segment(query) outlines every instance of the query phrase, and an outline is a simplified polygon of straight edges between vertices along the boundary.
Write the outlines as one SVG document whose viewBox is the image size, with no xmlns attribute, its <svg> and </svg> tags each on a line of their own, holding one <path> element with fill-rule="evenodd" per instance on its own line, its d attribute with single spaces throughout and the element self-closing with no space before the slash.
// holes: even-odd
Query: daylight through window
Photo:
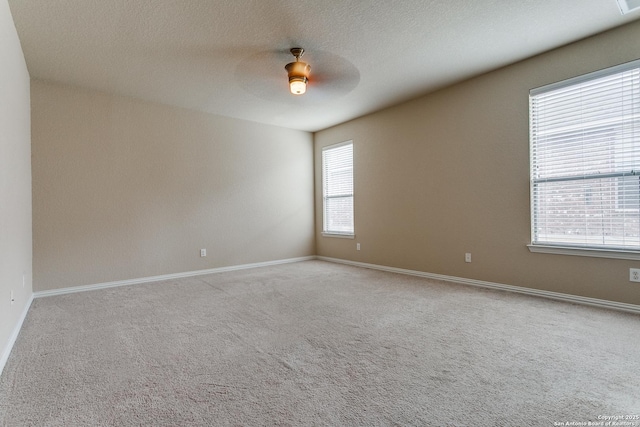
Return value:
<svg viewBox="0 0 640 427">
<path fill-rule="evenodd" d="M 348 142 L 323 148 L 322 155 L 323 187 L 323 232 L 327 234 L 353 236 L 354 230 L 353 195 L 354 191 L 353 178 L 353 146 L 352 142 Z"/>
<path fill-rule="evenodd" d="M 532 244 L 622 250 L 640 250 L 640 60 L 533 90 L 530 94 L 531 189 L 532 209 Z"/>
</svg>

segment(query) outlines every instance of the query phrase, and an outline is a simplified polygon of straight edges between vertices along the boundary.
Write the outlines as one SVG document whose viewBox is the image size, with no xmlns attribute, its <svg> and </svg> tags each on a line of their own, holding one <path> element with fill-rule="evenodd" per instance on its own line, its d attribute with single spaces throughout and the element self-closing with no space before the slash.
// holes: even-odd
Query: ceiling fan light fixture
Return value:
<svg viewBox="0 0 640 427">
<path fill-rule="evenodd" d="M 304 49 L 300 48 L 293 48 L 289 51 L 296 57 L 296 61 L 290 63 L 285 66 L 285 70 L 288 72 L 290 92 L 295 95 L 301 95 L 305 93 L 311 66 L 304 62 L 300 61 L 300 57 L 304 54 Z"/>
</svg>

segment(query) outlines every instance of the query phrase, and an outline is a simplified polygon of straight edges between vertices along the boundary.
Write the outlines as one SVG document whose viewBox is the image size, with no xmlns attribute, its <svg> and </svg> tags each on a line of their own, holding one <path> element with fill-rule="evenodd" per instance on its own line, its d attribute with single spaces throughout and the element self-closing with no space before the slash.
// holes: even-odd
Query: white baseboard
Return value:
<svg viewBox="0 0 640 427">
<path fill-rule="evenodd" d="M 38 298 L 102 289 L 123 286 L 153 282 L 204 275 L 218 273 L 270 266 L 312 260 L 317 258 L 314 256 L 294 258 L 241 265 L 223 267 L 201 270 L 170 274 L 131 279 L 80 286 L 35 292 L 33 297 Z"/>
<path fill-rule="evenodd" d="M 14 328 L 4 349 L 0 358 L 0 375 L 1 375 L 16 341 L 22 327 L 23 323 L 26 318 L 34 297 L 33 292 L 28 300 L 18 321 Z"/>
<path fill-rule="evenodd" d="M 567 294 L 522 287 L 451 276 L 442 275 L 418 271 L 378 265 L 340 259 L 321 256 L 315 257 L 320 260 L 378 270 L 427 278 L 480 287 L 501 290 L 567 302 L 635 313 L 640 315 L 640 305 L 637 305 Z"/>
</svg>

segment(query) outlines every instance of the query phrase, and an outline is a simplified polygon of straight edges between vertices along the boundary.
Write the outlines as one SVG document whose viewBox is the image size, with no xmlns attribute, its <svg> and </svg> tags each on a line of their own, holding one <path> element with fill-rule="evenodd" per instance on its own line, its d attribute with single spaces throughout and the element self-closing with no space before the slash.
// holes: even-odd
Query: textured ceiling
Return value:
<svg viewBox="0 0 640 427">
<path fill-rule="evenodd" d="M 9 0 L 31 77 L 154 101 L 221 115 L 310 131 L 319 130 L 579 39 L 639 18 L 639 12 L 621 16 L 615 0 L 259 0 Z M 303 59 L 312 66 L 308 93 L 298 97 L 289 94 L 284 66 L 293 59 L 288 49 L 299 45 L 307 50 Z"/>
</svg>

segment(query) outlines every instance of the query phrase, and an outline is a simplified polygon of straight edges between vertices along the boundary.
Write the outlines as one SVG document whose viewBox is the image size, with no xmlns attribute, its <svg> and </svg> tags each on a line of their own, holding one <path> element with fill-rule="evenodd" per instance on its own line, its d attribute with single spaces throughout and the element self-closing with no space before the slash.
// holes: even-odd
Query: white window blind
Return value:
<svg viewBox="0 0 640 427">
<path fill-rule="evenodd" d="M 354 196 L 353 173 L 353 144 L 349 142 L 323 148 L 322 152 L 323 182 L 323 232 L 330 234 L 354 235 L 354 224 L 353 201 Z"/>
<path fill-rule="evenodd" d="M 640 60 L 534 90 L 530 94 L 530 108 L 532 244 L 627 250 L 640 250 Z"/>
</svg>

